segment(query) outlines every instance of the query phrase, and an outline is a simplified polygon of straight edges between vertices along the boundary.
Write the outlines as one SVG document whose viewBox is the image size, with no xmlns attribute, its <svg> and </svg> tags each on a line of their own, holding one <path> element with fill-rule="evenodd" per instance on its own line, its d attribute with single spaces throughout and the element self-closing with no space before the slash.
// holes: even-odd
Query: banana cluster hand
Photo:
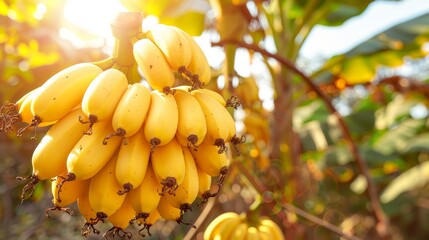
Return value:
<svg viewBox="0 0 429 240">
<path fill-rule="evenodd" d="M 143 224 L 143 229 L 148 229 L 159 218 L 170 219 L 181 223 L 184 214 L 199 197 L 205 202 L 217 194 L 228 170 L 230 162 L 227 152 L 229 145 L 238 143 L 234 119 L 227 109 L 227 103 L 222 96 L 213 91 L 201 88 L 210 80 L 210 67 L 204 54 L 191 36 L 177 28 L 164 25 L 159 25 L 150 31 L 145 38 L 134 43 L 132 56 L 149 86 L 142 83 L 130 83 L 122 69 L 112 64 L 103 69 L 92 63 L 77 64 L 61 71 L 50 78 L 43 85 L 27 94 L 15 103 L 6 103 L 0 110 L 0 126 L 2 131 L 9 131 L 16 122 L 26 122 L 27 126 L 17 132 L 22 135 L 28 127 L 51 126 L 34 151 L 32 160 L 33 170 L 31 176 L 23 178 L 29 181 L 22 191 L 22 199 L 32 194 L 35 184 L 43 180 L 52 179 L 53 207 L 47 210 L 59 209 L 69 212 L 67 206 L 77 201 L 79 210 L 86 222 L 81 234 L 100 233 L 94 226 L 100 222 L 109 221 L 114 226 L 106 233 L 130 238 L 125 229 L 131 221 Z M 188 86 L 174 86 L 176 77 L 185 78 L 190 81 Z M 212 178 L 219 176 L 217 192 L 211 192 Z"/>
<path fill-rule="evenodd" d="M 223 239 L 227 240 L 231 239 L 238 240 L 247 240 L 251 239 L 266 240 L 284 240 L 285 238 L 281 229 L 276 223 L 267 217 L 263 217 L 256 223 L 250 224 L 246 219 L 246 213 L 239 214 L 232 212 L 227 212 L 220 215 L 211 222 L 206 229 L 204 233 L 204 240 L 211 240 L 216 239 L 223 240 Z"/>
</svg>

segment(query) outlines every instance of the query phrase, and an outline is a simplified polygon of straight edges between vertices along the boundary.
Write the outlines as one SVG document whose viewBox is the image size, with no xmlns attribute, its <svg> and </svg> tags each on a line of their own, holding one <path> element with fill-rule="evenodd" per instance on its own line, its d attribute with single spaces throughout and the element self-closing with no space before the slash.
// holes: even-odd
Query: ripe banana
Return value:
<svg viewBox="0 0 429 240">
<path fill-rule="evenodd" d="M 113 131 L 110 121 L 105 121 L 103 122 L 95 123 L 93 127 L 94 133 L 95 134 L 89 135 L 84 134 L 70 152 L 67 158 L 67 168 L 68 172 L 67 176 L 67 180 L 77 180 L 88 179 L 94 176 L 102 169 L 115 153 L 120 146 L 122 138 L 113 138 L 106 144 L 103 143 L 104 137 Z M 116 191 L 121 188 L 120 187 L 116 189 Z"/>
<path fill-rule="evenodd" d="M 176 101 L 173 95 L 169 94 L 165 94 L 155 90 L 151 92 L 151 99 L 149 111 L 145 122 L 143 127 L 146 140 L 150 143 L 152 151 L 155 150 L 155 147 L 164 145 L 170 142 L 174 137 L 177 131 L 179 115 L 178 114 L 178 109 Z"/>
<path fill-rule="evenodd" d="M 166 220 L 174 220 L 181 224 L 183 216 L 181 209 L 173 207 L 168 201 L 167 201 L 165 196 L 162 196 L 157 207 L 157 210 L 161 217 Z"/>
<path fill-rule="evenodd" d="M 221 174 L 229 167 L 230 161 L 226 153 L 225 152 L 221 153 L 218 152 L 218 148 L 215 146 L 204 142 L 200 144 L 197 151 L 192 151 L 192 154 L 195 160 L 197 166 L 207 174 L 211 176 L 217 176 Z"/>
<path fill-rule="evenodd" d="M 183 182 L 179 185 L 176 190 L 174 195 L 169 194 L 165 195 L 166 199 L 173 207 L 181 209 L 184 212 L 191 209 L 191 205 L 197 197 L 199 188 L 198 174 L 195 162 L 191 153 L 189 149 L 185 147 L 182 147 L 184 157 L 185 161 L 185 173 Z"/>
<path fill-rule="evenodd" d="M 155 43 L 148 39 L 142 39 L 133 44 L 133 54 L 138 66 L 141 71 L 143 76 L 146 80 L 152 89 L 157 90 L 161 92 L 169 92 L 175 81 L 174 73 L 163 54 L 161 50 L 157 47 Z"/>
<path fill-rule="evenodd" d="M 197 99 L 200 104 L 205 116 L 207 127 L 207 132 L 205 137 L 204 142 L 215 145 L 219 147 L 219 152 L 225 152 L 227 149 L 225 143 L 230 137 L 232 131 L 235 130 L 235 124 L 233 119 L 225 107 L 208 95 L 202 93 L 197 91 L 192 91 L 193 94 Z M 230 130 L 233 126 L 234 130 Z"/>
<path fill-rule="evenodd" d="M 129 196 L 126 196 L 120 208 L 113 214 L 107 218 L 108 220 L 113 226 L 109 231 L 113 233 L 113 235 L 119 234 L 118 235 L 118 236 L 122 236 L 122 235 L 126 236 L 130 239 L 132 235 L 131 234 L 130 232 L 125 232 L 125 230 L 128 226 L 130 222 L 130 220 L 134 217 L 135 213 L 135 212 L 132 206 Z"/>
<path fill-rule="evenodd" d="M 246 222 L 241 222 L 236 228 L 236 230 L 232 233 L 231 234 L 230 239 L 238 240 L 242 240 L 246 239 L 248 226 Z"/>
<path fill-rule="evenodd" d="M 191 60 L 191 47 L 188 40 L 180 33 L 176 27 L 164 25 L 165 24 L 158 24 L 149 30 L 146 37 L 156 44 L 156 45 L 162 52 L 171 68 L 175 71 L 177 71 L 181 68 L 186 68 L 189 64 Z"/>
<path fill-rule="evenodd" d="M 188 92 L 184 90 L 177 89 L 174 95 L 177 104 L 178 110 L 178 125 L 176 134 L 176 138 L 182 146 L 187 146 L 192 148 L 196 148 L 203 140 L 205 136 L 207 131 L 207 127 L 204 113 L 199 103 L 193 95 Z"/>
<path fill-rule="evenodd" d="M 198 196 L 202 197 L 208 192 L 210 192 L 211 186 L 212 177 L 206 173 L 197 166 L 198 182 L 199 189 L 198 192 Z"/>
<path fill-rule="evenodd" d="M 128 137 L 132 136 L 137 133 L 142 126 L 148 112 L 150 104 L 150 92 L 148 88 L 141 83 L 135 83 L 129 86 L 121 98 L 114 112 L 112 119 L 112 127 L 117 131 L 108 137 L 109 138 L 113 136 L 121 136 Z"/>
<path fill-rule="evenodd" d="M 227 103 L 225 99 L 224 99 L 222 95 L 217 92 L 210 89 L 205 88 L 201 88 L 199 89 L 195 89 L 195 92 L 201 92 L 203 94 L 209 95 L 211 97 L 221 104 L 222 106 L 227 107 Z"/>
<path fill-rule="evenodd" d="M 51 190 L 53 197 L 52 203 L 53 201 L 54 206 L 62 208 L 67 206 L 73 203 L 86 192 L 89 186 L 89 180 L 81 180 L 66 182 L 62 183 L 62 179 L 66 177 L 67 172 L 63 172 L 51 182 Z M 61 191 L 61 197 L 59 194 Z M 60 188 L 61 185 L 61 190 Z"/>
<path fill-rule="evenodd" d="M 185 161 L 183 151 L 181 146 L 176 139 L 172 139 L 170 142 L 165 145 L 159 147 L 154 151 L 152 152 L 151 159 L 153 170 L 155 175 L 158 182 L 162 184 L 162 189 L 160 193 L 162 195 L 165 193 L 174 194 L 178 186 L 183 182 L 185 174 Z"/>
<path fill-rule="evenodd" d="M 63 172 L 67 170 L 66 161 L 67 163 L 67 157 L 72 149 L 81 138 L 86 128 L 84 125 L 79 122 L 79 118 L 83 113 L 79 107 L 69 113 L 50 128 L 40 142 L 34 151 L 32 157 L 33 175 L 40 180 L 51 178 L 59 175 Z"/>
<path fill-rule="evenodd" d="M 93 177 L 91 179 L 88 196 L 89 196 L 89 201 L 92 208 L 97 214 L 97 218 L 105 218 L 113 214 L 118 211 L 124 201 L 126 195 L 118 195 L 117 192 L 121 187 L 117 182 L 115 174 L 115 170 L 117 158 L 117 154 L 115 154 L 103 168 Z"/>
<path fill-rule="evenodd" d="M 238 226 L 241 222 L 242 221 L 240 217 L 236 218 L 228 218 L 218 224 L 219 231 L 215 234 L 213 239 L 233 239 L 231 236 L 237 229 Z"/>
<path fill-rule="evenodd" d="M 197 88 L 197 87 L 201 88 L 209 83 L 211 79 L 211 68 L 209 64 L 208 60 L 203 51 L 196 41 L 194 40 L 192 36 L 182 30 L 176 28 L 176 31 L 183 35 L 187 40 L 190 47 L 191 53 L 191 59 L 185 70 L 180 68 L 179 72 L 183 76 L 188 79 L 192 82 L 193 88 Z"/>
<path fill-rule="evenodd" d="M 85 224 L 82 226 L 81 231 L 81 235 L 85 237 L 89 236 L 90 235 L 92 231 L 94 234 L 98 234 L 101 232 L 95 228 L 94 225 L 99 222 L 96 220 L 100 220 L 102 219 L 97 219 L 97 215 L 90 205 L 89 200 L 89 185 L 87 188 L 81 195 L 77 200 L 77 206 L 81 215 L 82 215 L 85 220 Z"/>
<path fill-rule="evenodd" d="M 146 219 L 156 208 L 159 202 L 160 198 L 159 191 L 161 190 L 162 186 L 157 180 L 155 175 L 153 171 L 151 163 L 149 163 L 145 176 L 143 181 L 139 187 L 134 189 L 127 193 L 130 197 L 131 202 L 136 213 L 135 219 L 139 221 L 139 219 Z"/>
<path fill-rule="evenodd" d="M 259 225 L 257 228 L 259 233 L 260 239 L 265 240 L 272 240 L 276 239 L 271 231 L 272 230 L 268 227 L 263 225 Z"/>
<path fill-rule="evenodd" d="M 271 233 L 272 233 L 273 237 L 272 239 L 277 240 L 284 240 L 285 238 L 282 230 L 275 222 L 270 219 L 266 217 L 263 217 L 260 221 L 260 225 L 265 226 L 266 226 L 269 228 Z"/>
<path fill-rule="evenodd" d="M 86 91 L 90 84 L 102 71 L 99 67 L 91 63 L 81 63 L 69 67 L 57 73 L 46 81 L 37 91 L 36 95 L 32 101 L 31 106 L 31 110 L 34 116 L 34 122 L 50 122 L 59 120 L 63 117 L 80 103 Z"/>
<path fill-rule="evenodd" d="M 247 230 L 247 234 L 246 239 L 249 240 L 260 240 L 258 229 L 256 227 L 250 226 Z"/>
<path fill-rule="evenodd" d="M 124 138 L 122 143 L 119 149 L 118 157 L 115 170 L 116 176 L 118 183 L 122 186 L 122 190 L 118 191 L 118 194 L 123 194 L 133 189 L 138 187 L 142 183 L 146 173 L 148 166 L 150 151 L 150 145 L 146 141 L 142 132 L 142 130 L 133 136 L 128 138 Z"/>
<path fill-rule="evenodd" d="M 220 227 L 222 222 L 227 220 L 228 219 L 239 219 L 240 217 L 240 215 L 234 212 L 225 212 L 217 217 L 209 224 L 204 232 L 203 238 L 205 239 L 203 240 L 210 240 L 215 238 L 215 236 L 219 234 Z"/>
<path fill-rule="evenodd" d="M 111 68 L 104 71 L 95 78 L 88 87 L 83 96 L 82 101 L 82 110 L 88 117 L 91 124 L 88 134 L 92 133 L 91 132 L 91 128 L 93 123 L 100 121 L 110 120 L 122 96 L 128 87 L 128 83 L 126 75 L 120 71 L 113 68 Z"/>
</svg>

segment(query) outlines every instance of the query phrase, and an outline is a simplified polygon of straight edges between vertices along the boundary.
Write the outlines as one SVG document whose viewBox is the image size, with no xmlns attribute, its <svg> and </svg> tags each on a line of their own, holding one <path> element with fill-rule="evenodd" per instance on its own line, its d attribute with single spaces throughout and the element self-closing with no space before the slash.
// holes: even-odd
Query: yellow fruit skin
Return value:
<svg viewBox="0 0 429 240">
<path fill-rule="evenodd" d="M 66 171 L 60 175 L 60 178 L 55 178 L 51 183 L 51 190 L 53 197 L 52 201 L 55 206 L 60 207 L 65 207 L 73 203 L 81 196 L 86 192 L 89 186 L 89 180 L 82 180 L 62 182 L 62 178 L 66 177 Z M 59 193 L 59 187 L 61 184 L 61 190 Z"/>
<path fill-rule="evenodd" d="M 40 88 L 37 92 L 37 94 L 32 101 L 31 109 L 34 116 L 36 116 L 41 119 L 41 122 L 46 122 L 57 121 L 63 117 L 80 103 L 86 90 L 90 84 L 102 71 L 99 67 L 91 63 L 80 63 L 67 68 L 59 72 L 47 80 Z"/>
<path fill-rule="evenodd" d="M 274 240 L 284 240 L 285 238 L 283 234 L 282 229 L 273 221 L 272 220 L 265 217 L 260 220 L 260 225 L 265 226 L 266 226 L 269 228 L 270 228 Z"/>
<path fill-rule="evenodd" d="M 179 117 L 177 104 L 173 95 L 169 94 L 165 94 L 155 90 L 151 92 L 151 102 L 147 118 L 145 122 L 143 127 L 144 133 L 146 139 L 151 145 L 153 151 L 156 146 L 161 146 L 166 144 L 170 142 L 175 136 L 177 130 Z"/>
<path fill-rule="evenodd" d="M 197 151 L 191 151 L 192 154 L 198 167 L 207 174 L 211 176 L 219 176 L 223 168 L 228 167 L 230 162 L 228 157 L 226 153 L 218 153 L 219 150 L 217 146 L 211 145 L 204 142 L 200 144 Z"/>
<path fill-rule="evenodd" d="M 142 183 L 139 187 L 134 189 L 127 193 L 130 197 L 131 202 L 136 213 L 146 215 L 152 212 L 157 206 L 161 197 L 159 194 L 162 188 L 162 186 L 157 180 L 154 174 L 151 163 L 149 163 L 144 179 Z"/>
<path fill-rule="evenodd" d="M 126 196 L 120 208 L 113 214 L 108 217 L 108 221 L 115 227 L 120 229 L 125 230 L 129 224 L 130 220 L 132 220 L 135 214 L 135 212 L 132 206 L 129 196 Z"/>
<path fill-rule="evenodd" d="M 182 209 L 184 212 L 191 208 L 191 205 L 197 197 L 199 188 L 198 174 L 195 162 L 191 153 L 189 149 L 185 147 L 182 147 L 184 157 L 185 161 L 185 174 L 183 182 L 179 185 L 175 191 L 174 195 L 169 194 L 165 195 L 167 201 L 174 207 Z"/>
<path fill-rule="evenodd" d="M 223 224 L 221 223 L 225 221 L 228 219 L 240 219 L 240 217 L 237 213 L 233 212 L 225 212 L 217 217 L 209 224 L 204 232 L 203 238 L 205 239 L 203 240 L 211 240 L 215 238 L 215 236 L 219 234 L 220 226 Z"/>
<path fill-rule="evenodd" d="M 214 239 L 218 240 L 227 239 L 233 239 L 231 236 L 241 222 L 241 218 L 228 218 L 218 224 L 219 231 L 217 233 L 214 237 Z"/>
<path fill-rule="evenodd" d="M 121 187 L 117 182 L 115 174 L 115 170 L 117 158 L 117 154 L 110 159 L 110 160 L 103 169 L 96 174 L 91 180 L 89 188 L 89 201 L 92 208 L 97 214 L 102 213 L 106 217 L 110 216 L 116 212 L 121 206 L 124 201 L 126 195 L 118 195 L 117 192 Z"/>
<path fill-rule="evenodd" d="M 118 182 L 122 187 L 122 193 L 127 192 L 132 189 L 138 187 L 142 183 L 146 173 L 149 161 L 150 149 L 150 145 L 146 141 L 143 134 L 139 132 L 133 136 L 129 138 L 124 138 L 119 150 L 118 158 L 115 169 L 116 173 L 116 177 Z"/>
<path fill-rule="evenodd" d="M 207 132 L 204 141 L 211 144 L 215 144 L 221 147 L 225 142 L 229 136 L 229 131 L 228 118 L 232 118 L 229 113 L 225 107 L 208 95 L 202 93 L 197 91 L 192 92 L 200 104 L 205 116 L 207 127 Z"/>
<path fill-rule="evenodd" d="M 82 99 L 82 109 L 87 116 L 90 117 L 91 122 L 110 120 L 122 96 L 128 87 L 128 83 L 126 75 L 117 69 L 112 68 L 104 71 L 95 78 L 88 87 Z M 93 120 L 92 119 L 93 117 L 97 117 Z"/>
<path fill-rule="evenodd" d="M 157 210 L 161 217 L 166 220 L 174 220 L 180 222 L 182 217 L 181 210 L 178 208 L 173 207 L 165 198 L 164 196 L 162 197 L 161 197 L 160 201 L 157 207 Z"/>
<path fill-rule="evenodd" d="M 113 131 L 109 121 L 94 123 L 93 129 L 94 133 L 91 135 L 83 135 L 68 155 L 67 160 L 67 169 L 69 173 L 69 176 L 73 175 L 72 179 L 78 180 L 89 179 L 98 173 L 106 164 L 118 149 L 122 141 L 122 138 L 113 138 L 108 141 L 107 144 L 103 144 L 105 136 Z"/>
<path fill-rule="evenodd" d="M 179 89 L 178 88 L 174 95 L 178 108 L 178 126 L 176 134 L 176 138 L 182 146 L 196 147 L 203 141 L 207 131 L 207 127 L 204 113 L 199 103 L 193 95 L 186 91 Z"/>
<path fill-rule="evenodd" d="M 177 140 L 173 139 L 168 144 L 159 147 L 152 153 L 151 158 L 152 165 L 154 173 L 159 183 L 163 184 L 163 188 L 161 194 L 167 192 L 174 195 L 174 190 L 183 182 L 185 174 L 185 161 L 184 156 L 182 151 L 182 147 Z"/>
<path fill-rule="evenodd" d="M 141 83 L 135 83 L 130 85 L 121 98 L 116 108 L 112 118 L 112 126 L 115 131 L 119 134 L 122 129 L 124 132 L 123 136 L 126 137 L 132 136 L 137 133 L 142 126 L 148 112 L 150 104 L 150 92 L 148 88 Z"/>
<path fill-rule="evenodd" d="M 84 218 L 86 222 L 91 223 L 93 220 L 90 219 L 96 219 L 96 213 L 92 208 L 89 201 L 89 184 L 86 190 L 78 197 L 77 201 L 77 205 L 80 213 Z"/>
<path fill-rule="evenodd" d="M 226 107 L 226 101 L 223 97 L 222 95 L 217 92 L 210 89 L 204 88 L 194 90 L 197 92 L 202 92 L 200 93 L 205 94 L 211 97 L 221 104 L 222 106 Z"/>
<path fill-rule="evenodd" d="M 151 41 L 155 43 L 157 47 L 161 50 L 171 68 L 177 72 L 182 66 L 186 68 L 189 64 L 191 60 L 191 47 L 187 39 L 181 34 L 175 30 L 175 27 L 161 24 L 158 24 L 148 31 L 147 36 Z"/>
<path fill-rule="evenodd" d="M 274 236 L 270 228 L 266 226 L 262 225 L 260 225 L 256 228 L 258 228 L 260 239 L 265 240 L 277 240 Z"/>
<path fill-rule="evenodd" d="M 67 163 L 67 158 L 70 152 L 83 135 L 83 133 L 87 127 L 79 122 L 79 117 L 83 114 L 82 110 L 79 108 L 72 111 L 50 128 L 40 142 L 34 151 L 32 157 L 33 174 L 40 180 L 52 178 L 67 170 L 66 161 Z"/>
<path fill-rule="evenodd" d="M 247 234 L 246 239 L 249 240 L 257 240 L 261 239 L 259 237 L 259 233 L 257 229 L 257 228 L 250 226 L 247 230 Z"/>
<path fill-rule="evenodd" d="M 247 235 L 247 231 L 248 227 L 247 223 L 243 222 L 237 226 L 235 231 L 231 233 L 231 237 L 230 239 L 238 240 L 242 240 L 246 239 Z"/>
<path fill-rule="evenodd" d="M 212 179 L 212 177 L 206 173 L 197 166 L 198 182 L 199 182 L 198 187 L 199 185 L 198 196 L 203 197 L 204 194 L 208 191 L 210 191 Z"/>
<path fill-rule="evenodd" d="M 161 92 L 168 91 L 173 85 L 175 81 L 174 73 L 167 61 L 162 52 L 151 40 L 147 39 L 142 39 L 133 44 L 133 54 L 138 66 L 141 71 L 143 76 L 146 80 L 152 89 L 157 90 Z"/>
</svg>

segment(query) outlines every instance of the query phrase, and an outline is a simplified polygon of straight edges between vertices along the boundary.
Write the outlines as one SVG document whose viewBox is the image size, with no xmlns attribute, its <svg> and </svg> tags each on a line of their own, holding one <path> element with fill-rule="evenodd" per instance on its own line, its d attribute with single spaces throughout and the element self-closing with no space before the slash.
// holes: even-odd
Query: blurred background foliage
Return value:
<svg viewBox="0 0 429 240">
<path fill-rule="evenodd" d="M 240 148 L 242 154 L 234 158 L 230 173 L 220 195 L 204 209 L 194 206 L 194 210 L 185 216 L 185 221 L 196 224 L 198 229 L 193 231 L 189 225 L 178 225 L 174 222 L 161 222 L 153 227 L 153 239 L 182 239 L 189 229 L 189 236 L 201 236 L 201 232 L 213 218 L 225 211 L 248 212 L 250 219 L 266 214 L 282 226 L 288 239 L 339 239 L 337 234 L 286 206 L 293 205 L 336 226 L 341 231 L 365 239 L 378 239 L 377 226 L 380 222 L 374 214 L 374 200 L 368 197 L 368 182 L 350 149 L 350 139 L 356 146 L 377 191 L 377 199 L 390 224 L 389 231 L 391 239 L 425 239 L 429 237 L 429 195 L 427 191 L 429 179 L 429 127 L 428 123 L 429 67 L 427 56 L 429 29 L 429 13 L 418 16 L 383 31 L 348 51 L 328 59 L 318 60 L 300 58 L 300 51 L 312 29 L 318 25 L 337 26 L 362 13 L 374 1 L 324 0 L 273 0 L 269 1 L 211 0 L 205 3 L 214 10 L 204 12 L 188 9 L 195 1 L 189 0 L 181 15 L 174 11 L 180 2 L 161 1 L 142 11 L 158 17 L 159 21 L 180 26 L 194 35 L 204 35 L 212 42 L 225 41 L 223 48 L 213 48 L 226 51 L 221 66 L 213 66 L 213 88 L 226 96 L 237 95 L 243 102 L 243 106 L 234 112 L 239 127 L 248 140 Z M 0 4 L 0 100 L 13 102 L 63 68 L 79 62 L 98 61 L 107 57 L 103 41 L 98 46 L 78 47 L 60 35 L 64 27 L 86 40 L 96 37 L 67 21 L 63 13 L 66 0 L 51 1 L 33 0 L 4 0 Z M 28 176 L 31 172 L 31 154 L 38 142 L 30 140 L 31 133 L 20 138 L 2 133 L 0 137 L 0 197 L 1 239 L 81 239 L 80 230 L 83 219 L 60 212 L 50 212 L 51 220 L 45 216 L 45 209 L 51 206 L 50 182 L 39 184 L 32 199 L 21 202 L 20 196 L 23 183 L 16 180 L 15 176 Z M 270 49 L 279 57 L 286 59 L 309 76 L 316 87 L 309 85 L 290 68 L 254 50 L 239 47 L 247 53 L 249 68 L 257 66 L 260 71 L 244 76 L 238 74 L 236 48 L 241 45 L 227 40 L 249 43 L 261 48 Z M 338 118 L 327 105 L 332 104 L 344 120 L 352 138 L 346 139 Z M 38 128 L 36 140 L 40 139 L 46 129 Z M 329 103 L 319 95 L 318 88 L 328 98 Z M 101 239 L 100 235 L 88 239 Z"/>
</svg>

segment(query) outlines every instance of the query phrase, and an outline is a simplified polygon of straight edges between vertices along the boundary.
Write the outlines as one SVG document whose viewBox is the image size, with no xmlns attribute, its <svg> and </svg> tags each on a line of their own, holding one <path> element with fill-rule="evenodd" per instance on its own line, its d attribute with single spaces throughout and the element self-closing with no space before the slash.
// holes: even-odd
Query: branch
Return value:
<svg viewBox="0 0 429 240">
<path fill-rule="evenodd" d="M 389 221 L 383 212 L 376 187 L 369 173 L 368 166 L 360 154 L 357 146 L 353 140 L 350 132 L 342 116 L 340 115 L 331 102 L 328 96 L 324 94 L 322 90 L 315 84 L 311 78 L 301 71 L 290 61 L 276 54 L 271 53 L 254 44 L 250 44 L 235 40 L 223 40 L 216 43 L 212 43 L 212 46 L 222 46 L 225 44 L 234 44 L 238 46 L 258 52 L 263 55 L 274 59 L 281 63 L 285 67 L 301 77 L 304 82 L 324 101 L 328 109 L 337 119 L 343 134 L 343 136 L 347 143 L 360 171 L 366 179 L 368 189 L 367 193 L 377 222 L 377 231 L 382 239 L 389 239 Z"/>
</svg>

